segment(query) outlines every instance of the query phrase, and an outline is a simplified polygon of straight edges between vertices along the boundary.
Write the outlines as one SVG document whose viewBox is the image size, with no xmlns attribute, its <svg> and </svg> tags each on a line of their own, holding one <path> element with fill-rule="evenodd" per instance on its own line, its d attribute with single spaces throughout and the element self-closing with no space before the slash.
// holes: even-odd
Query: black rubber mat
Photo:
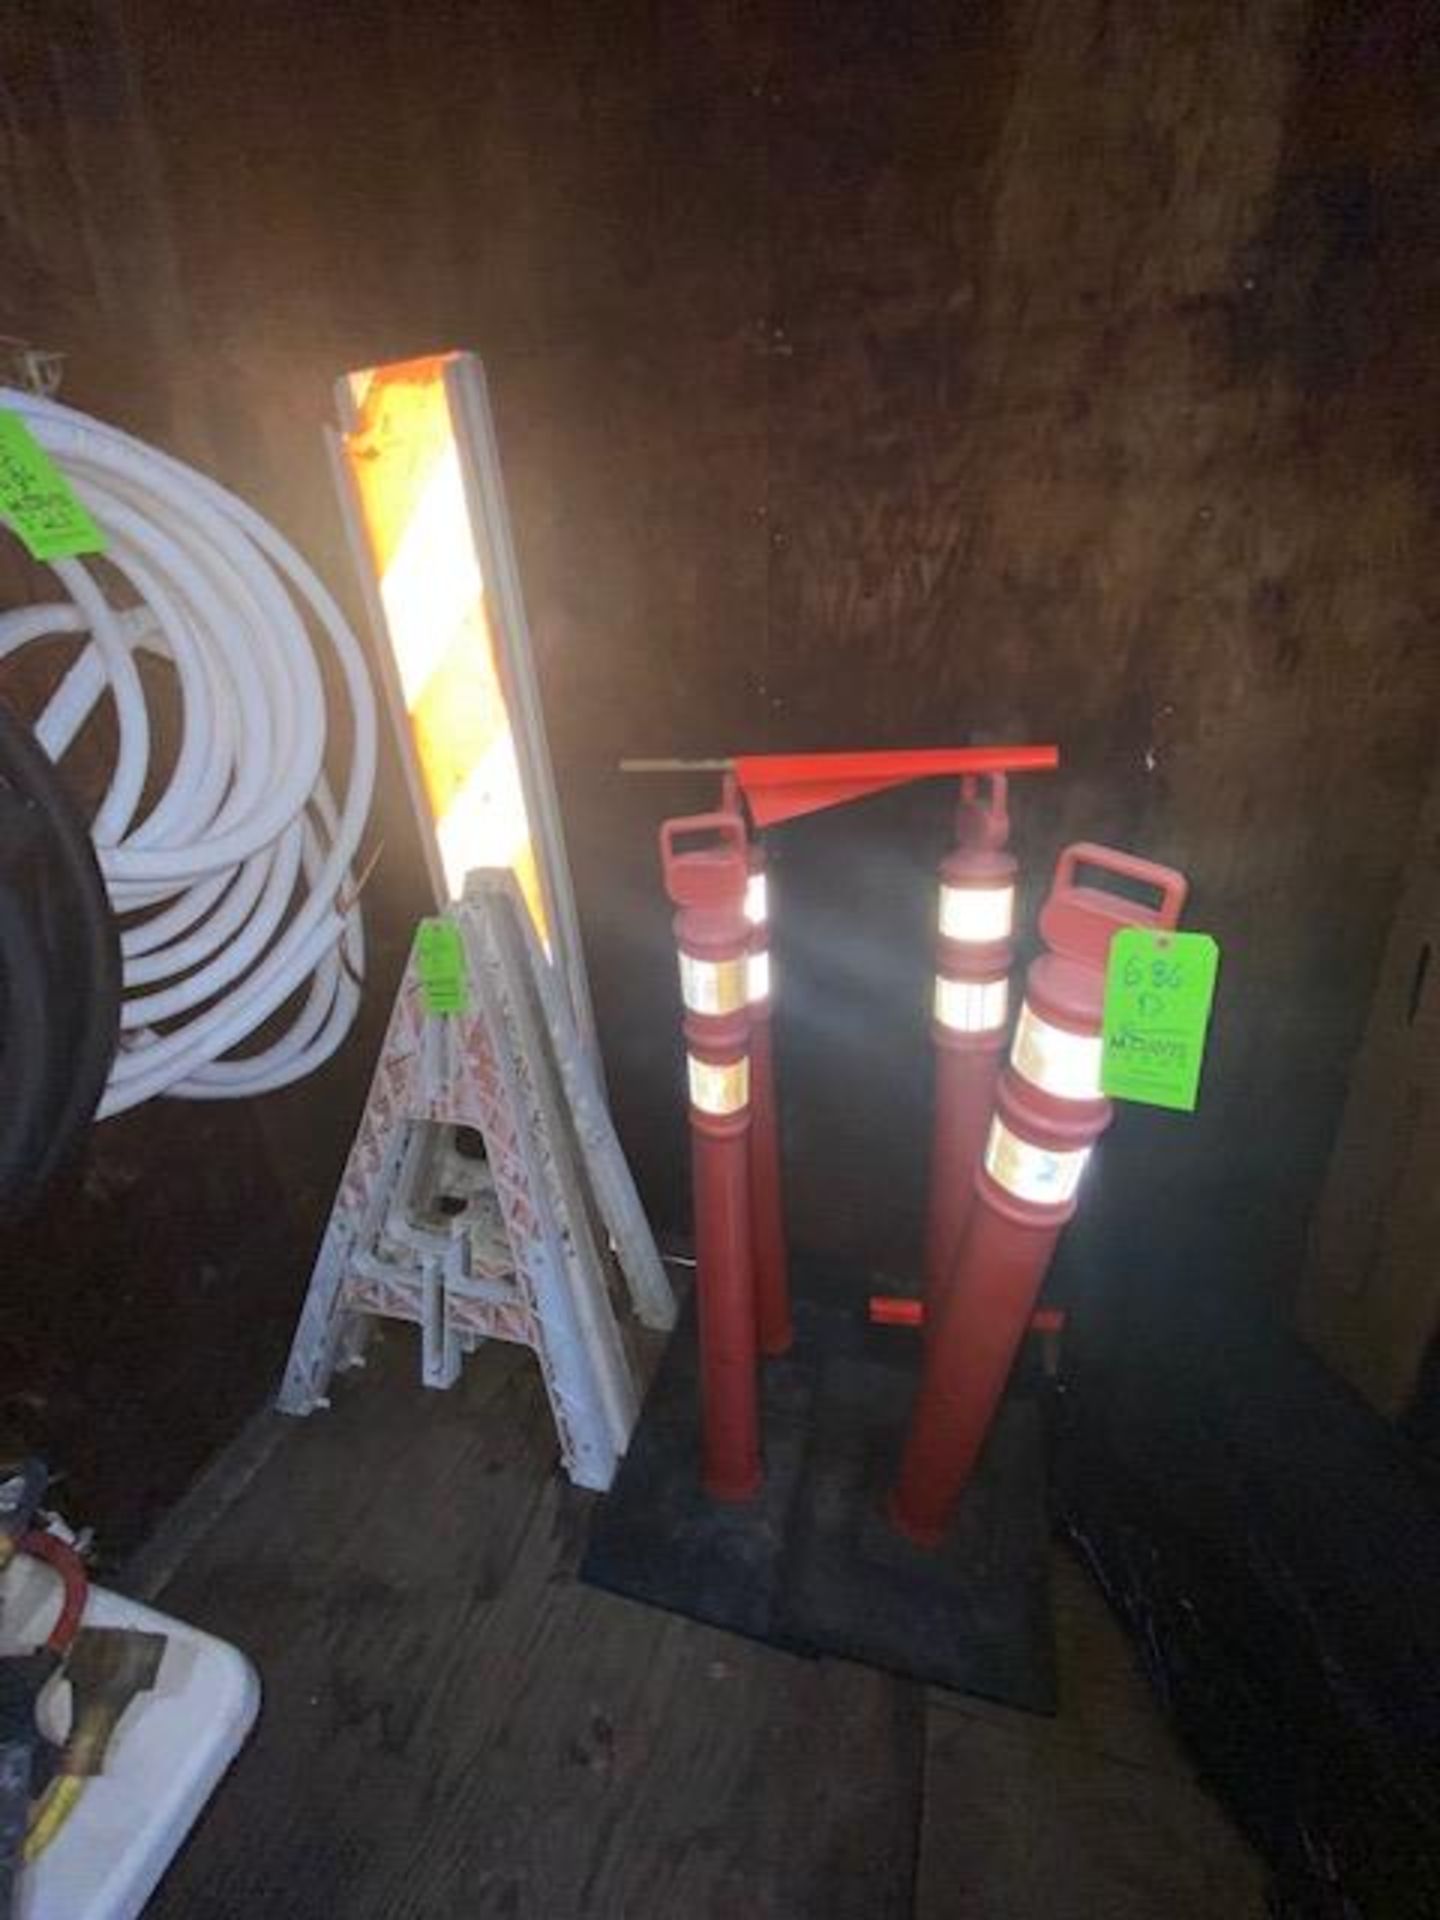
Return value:
<svg viewBox="0 0 1440 1920">
<path fill-rule="evenodd" d="M 880 1504 L 897 1459 L 915 1381 L 915 1335 L 865 1326 L 857 1290 L 854 1306 L 804 1293 L 794 1300 L 796 1340 L 789 1355 L 762 1365 L 765 1484 L 755 1501 L 730 1507 L 707 1500 L 700 1489 L 697 1360 L 693 1308 L 688 1306 L 661 1362 L 616 1484 L 599 1509 L 581 1571 L 582 1580 L 801 1653 L 834 1655 L 1037 1712 L 1054 1712 L 1055 1677 L 1048 1579 L 1049 1545 L 1042 1436 L 1038 1408 L 1023 1397 L 1007 1402 L 945 1545 L 931 1554 L 911 1547 L 886 1524 Z"/>
</svg>

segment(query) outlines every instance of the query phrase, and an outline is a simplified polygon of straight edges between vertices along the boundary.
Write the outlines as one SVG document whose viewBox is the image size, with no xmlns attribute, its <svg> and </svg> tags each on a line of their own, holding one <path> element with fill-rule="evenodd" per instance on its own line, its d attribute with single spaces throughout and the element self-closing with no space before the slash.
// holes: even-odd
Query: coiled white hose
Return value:
<svg viewBox="0 0 1440 1920">
<path fill-rule="evenodd" d="M 107 537 L 103 564 L 59 559 L 52 567 L 68 599 L 0 615 L 0 666 L 27 644 L 54 635 L 87 634 L 85 644 L 35 723 L 35 735 L 52 760 L 61 761 L 100 700 L 113 699 L 118 728 L 116 763 L 90 829 L 121 932 L 125 990 L 121 1046 L 100 1110 L 102 1118 L 162 1093 L 200 1099 L 244 1097 L 296 1081 L 332 1055 L 354 1019 L 363 968 L 363 929 L 349 870 L 370 808 L 376 759 L 376 714 L 363 654 L 341 611 L 308 565 L 261 516 L 210 478 L 127 434 L 53 401 L 5 390 L 0 405 L 21 415 Z M 150 802 L 151 721 L 135 651 L 168 658 L 178 687 L 182 734 L 169 779 Z M 311 626 L 332 650 L 350 707 L 349 772 L 338 810 L 325 780 L 326 702 Z M 235 1054 L 293 998 L 303 993 L 282 1032 L 267 1031 L 260 1048 Z"/>
</svg>

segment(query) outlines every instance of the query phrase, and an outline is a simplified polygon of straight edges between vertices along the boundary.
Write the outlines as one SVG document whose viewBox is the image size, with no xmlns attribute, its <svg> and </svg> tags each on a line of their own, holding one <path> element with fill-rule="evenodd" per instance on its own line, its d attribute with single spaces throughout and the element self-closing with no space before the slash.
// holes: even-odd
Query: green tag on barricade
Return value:
<svg viewBox="0 0 1440 1920">
<path fill-rule="evenodd" d="M 101 531 L 74 492 L 69 481 L 35 439 L 22 416 L 0 409 L 0 515 L 18 536 L 33 559 L 46 562 L 61 558 L 104 552 L 106 542 Z"/>
<path fill-rule="evenodd" d="M 434 917 L 422 920 L 417 933 L 416 956 L 422 1003 L 425 1013 L 433 1015 L 466 1013 L 470 1009 L 464 945 L 459 928 L 448 918 Z"/>
<path fill-rule="evenodd" d="M 1102 1029 L 1102 1089 L 1107 1096 L 1184 1111 L 1195 1109 L 1219 958 L 1216 940 L 1204 933 L 1125 928 L 1114 934 L 1109 950 Z"/>
</svg>

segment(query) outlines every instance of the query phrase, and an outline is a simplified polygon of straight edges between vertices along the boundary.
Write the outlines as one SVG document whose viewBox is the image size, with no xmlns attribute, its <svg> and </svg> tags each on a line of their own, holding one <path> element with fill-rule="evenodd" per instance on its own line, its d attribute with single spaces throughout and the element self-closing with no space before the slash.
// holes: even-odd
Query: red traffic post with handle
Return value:
<svg viewBox="0 0 1440 1920">
<path fill-rule="evenodd" d="M 1172 869 L 1102 846 L 1079 842 L 1063 851 L 1038 925 L 1047 950 L 1028 969 L 1025 998 L 998 1094 L 968 1221 L 934 1323 L 928 1324 L 921 1382 L 888 1511 L 894 1525 L 917 1545 L 936 1546 L 975 1467 L 1062 1230 L 1075 1211 L 1080 1178 L 1094 1144 L 1110 1124 L 1113 1109 L 1101 1090 L 1102 1028 L 1106 967 L 1111 938 L 1121 927 L 1175 928 L 1188 891 L 1184 876 Z M 1150 891 L 1154 906 L 1081 879 L 1086 871 Z"/>
<path fill-rule="evenodd" d="M 1005 774 L 988 775 L 988 795 L 981 797 L 979 775 L 962 779 L 954 846 L 940 867 L 937 960 L 932 1025 L 935 1054 L 934 1107 L 923 1274 L 925 1298 L 933 1315 L 954 1264 L 974 1192 L 974 1174 L 987 1135 L 1009 1011 L 1009 978 L 1012 965 L 1016 862 L 1007 849 L 1009 825 Z"/>
<path fill-rule="evenodd" d="M 705 1489 L 716 1501 L 739 1502 L 754 1496 L 761 1483 L 757 1372 L 757 1341 L 750 1187 L 749 1131 L 751 1126 L 749 968 L 751 929 L 744 913 L 749 866 L 746 829 L 737 812 L 721 812 L 670 819 L 659 830 L 665 890 L 677 910 L 673 924 L 679 959 L 691 1131 L 697 1302 L 702 1389 L 702 1470 Z"/>
<path fill-rule="evenodd" d="M 758 837 L 750 837 L 746 827 L 748 873 L 744 913 L 750 930 L 747 983 L 750 1018 L 750 1191 L 758 1344 L 762 1354 L 772 1358 L 789 1350 L 792 1336 L 772 1029 L 772 977 L 769 931 L 769 876 L 764 846 Z M 721 809 L 744 820 L 744 805 L 734 773 L 727 773 L 722 784 Z"/>
<path fill-rule="evenodd" d="M 790 1349 L 792 1333 L 772 1031 L 772 976 L 769 936 L 769 878 L 763 844 L 751 839 L 748 849 L 748 872 L 745 906 L 750 942 L 747 965 L 751 1114 L 749 1145 L 754 1276 L 758 1343 L 761 1353 L 772 1358 Z"/>
</svg>

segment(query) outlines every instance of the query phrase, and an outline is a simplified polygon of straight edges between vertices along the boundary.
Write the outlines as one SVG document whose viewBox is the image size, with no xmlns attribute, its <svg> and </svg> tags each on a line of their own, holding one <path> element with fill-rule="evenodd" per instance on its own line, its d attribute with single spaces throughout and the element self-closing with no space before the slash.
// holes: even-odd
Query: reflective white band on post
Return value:
<svg viewBox="0 0 1440 1920">
<path fill-rule="evenodd" d="M 1043 1205 L 1064 1204 L 1074 1197 L 1091 1148 L 1057 1151 L 1031 1143 L 1012 1133 L 998 1116 L 993 1118 L 985 1155 L 985 1170 L 996 1183 L 1015 1198 Z"/>
<path fill-rule="evenodd" d="M 769 948 L 763 948 L 750 953 L 747 963 L 747 988 L 749 1004 L 753 1005 L 763 1002 L 769 998 L 771 990 L 771 973 Z"/>
<path fill-rule="evenodd" d="M 704 960 L 681 951 L 679 957 L 682 998 L 686 1010 L 700 1014 L 723 1015 L 740 1010 L 747 1004 L 747 961 L 744 955 L 720 961 Z"/>
<path fill-rule="evenodd" d="M 1052 1025 L 1039 1017 L 1028 1003 L 1022 1009 L 1011 1050 L 1011 1064 L 1020 1075 L 1041 1090 L 1063 1099 L 1097 1101 L 1102 1098 L 1101 1075 L 1103 1044 L 1100 1034 L 1081 1034 Z"/>
<path fill-rule="evenodd" d="M 764 871 L 752 871 L 748 876 L 744 900 L 744 915 L 751 925 L 764 925 L 768 916 L 768 900 L 767 877 Z"/>
<path fill-rule="evenodd" d="M 1014 888 L 1008 885 L 996 888 L 953 887 L 942 884 L 940 891 L 939 930 L 942 937 L 959 942 L 989 944 L 1009 938 L 1013 925 Z"/>
<path fill-rule="evenodd" d="M 935 977 L 934 1016 L 939 1025 L 961 1033 L 993 1032 L 1004 1024 L 1008 1008 L 1008 979 L 1004 977 L 982 982 L 957 980 L 942 974 Z"/>
<path fill-rule="evenodd" d="M 742 1111 L 749 1103 L 749 1060 L 744 1056 L 733 1062 L 721 1065 L 701 1060 L 687 1054 L 689 1093 L 691 1104 L 699 1111 L 716 1116 L 726 1116 Z"/>
</svg>

